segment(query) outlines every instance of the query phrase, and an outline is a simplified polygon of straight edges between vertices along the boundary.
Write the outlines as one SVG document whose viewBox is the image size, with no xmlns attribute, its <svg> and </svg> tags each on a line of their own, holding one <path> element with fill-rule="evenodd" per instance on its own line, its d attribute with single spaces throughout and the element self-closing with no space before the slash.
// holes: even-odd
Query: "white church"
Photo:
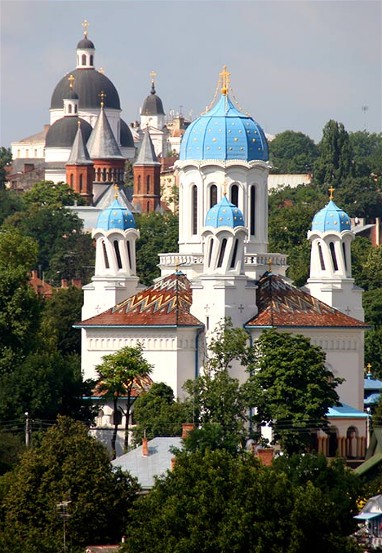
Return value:
<svg viewBox="0 0 382 553">
<path fill-rule="evenodd" d="M 85 286 L 82 322 L 76 325 L 82 331 L 82 367 L 84 378 L 96 378 L 95 367 L 102 362 L 102 357 L 126 346 L 143 345 L 144 355 L 154 367 L 152 377 L 155 382 L 164 382 L 173 388 L 175 396 L 181 397 L 183 383 L 201 373 L 208 341 L 218 324 L 228 316 L 236 327 L 244 328 L 253 342 L 265 328 L 274 327 L 281 331 L 303 334 L 325 351 L 328 366 L 336 376 L 345 378 L 338 390 L 342 406 L 329 409 L 330 434 L 320 432 L 317 437 L 317 450 L 329 456 L 364 457 L 367 439 L 367 417 L 363 409 L 364 332 L 367 327 L 363 322 L 362 291 L 355 286 L 351 273 L 351 243 L 354 238 L 348 215 L 335 204 L 332 198 L 315 216 L 308 234 L 311 245 L 310 278 L 303 289 L 295 288 L 286 277 L 287 260 L 284 254 L 268 252 L 268 197 L 267 180 L 270 169 L 267 140 L 261 127 L 249 116 L 239 111 L 230 98 L 229 75 L 225 68 L 221 74 L 221 95 L 213 107 L 192 122 L 184 134 L 176 169 L 179 186 L 179 252 L 162 252 L 158 257 L 162 275 L 150 288 L 144 288 L 137 277 L 135 246 L 139 233 L 132 213 L 116 198 L 99 216 L 93 236 L 96 241 L 96 267 L 91 283 Z M 106 405 L 98 420 L 99 425 L 111 425 L 113 412 Z M 242 381 L 245 377 L 245 370 L 238 365 L 231 372 Z"/>
</svg>

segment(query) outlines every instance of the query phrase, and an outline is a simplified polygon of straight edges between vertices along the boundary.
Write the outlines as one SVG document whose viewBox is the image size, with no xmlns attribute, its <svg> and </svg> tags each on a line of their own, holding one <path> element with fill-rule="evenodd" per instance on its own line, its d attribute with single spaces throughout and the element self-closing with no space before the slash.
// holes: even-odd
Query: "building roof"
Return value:
<svg viewBox="0 0 382 553">
<path fill-rule="evenodd" d="M 154 146 L 151 139 L 148 127 L 146 127 L 144 131 L 143 139 L 139 151 L 136 162 L 134 164 L 135 166 L 158 165 L 159 167 L 160 163 L 155 153 Z"/>
<path fill-rule="evenodd" d="M 312 296 L 308 293 L 292 285 L 281 277 L 270 272 L 266 272 L 258 282 L 257 300 L 258 314 L 244 325 L 250 328 L 257 327 L 277 327 L 284 328 L 307 327 L 317 328 L 324 327 L 351 328 L 369 328 L 366 324 L 337 310 Z"/>
<path fill-rule="evenodd" d="M 92 68 L 83 68 L 79 69 L 75 69 L 69 72 L 74 78 L 73 88 L 79 96 L 79 104 L 81 110 L 90 109 L 99 109 L 100 105 L 100 93 L 104 92 L 104 104 L 106 109 L 109 108 L 119 110 L 121 109 L 119 95 L 113 83 L 102 73 Z M 63 109 L 63 100 L 68 97 L 70 86 L 66 75 L 57 84 L 52 95 L 50 109 Z"/>
<path fill-rule="evenodd" d="M 92 127 L 87 121 L 76 116 L 65 116 L 53 123 L 50 127 L 46 135 L 45 147 L 47 148 L 51 147 L 64 148 L 71 148 L 74 142 L 78 129 L 78 123 L 80 123 L 84 140 L 87 141 L 92 133 Z"/>
<path fill-rule="evenodd" d="M 364 379 L 364 389 L 367 390 L 374 390 L 372 391 L 382 390 L 382 381 L 378 380 L 379 379 L 374 379 L 370 377 L 368 377 Z"/>
<path fill-rule="evenodd" d="M 192 302 L 192 292 L 189 281 L 183 273 L 176 272 L 160 280 L 152 286 L 143 291 L 139 292 L 108 310 L 100 314 L 75 325 L 78 328 L 86 327 L 109 326 L 182 326 L 199 327 L 204 326 L 197 318 L 190 314 L 190 309 Z"/>
<path fill-rule="evenodd" d="M 258 160 L 267 161 L 269 157 L 267 140 L 261 127 L 248 115 L 241 113 L 233 104 L 227 94 L 222 94 L 219 100 L 213 108 L 200 116 L 189 125 L 183 137 L 180 148 L 180 160 L 205 160 L 209 159 L 220 160 L 243 160 L 247 161 Z"/>
<path fill-rule="evenodd" d="M 144 490 L 152 488 L 155 482 L 155 478 L 165 474 L 171 468 L 171 459 L 175 456 L 171 449 L 176 448 L 180 449 L 182 446 L 182 438 L 178 437 L 156 437 L 148 442 L 148 455 L 143 455 L 142 446 L 140 446 L 119 457 L 112 461 L 112 466 L 119 467 L 124 471 L 129 472 L 132 476 L 136 478 Z"/>
<path fill-rule="evenodd" d="M 312 231 L 318 231 L 323 232 L 332 231 L 343 232 L 341 231 L 351 230 L 351 220 L 347 213 L 341 209 L 331 200 L 326 206 L 318 212 L 315 215 L 312 222 Z"/>
<path fill-rule="evenodd" d="M 141 111 L 141 115 L 148 116 L 165 115 L 162 100 L 156 94 L 155 85 L 152 81 L 151 93 L 145 98 Z"/>
<path fill-rule="evenodd" d="M 335 418 L 364 418 L 364 419 L 368 418 L 368 414 L 362 411 L 360 411 L 344 403 L 339 406 L 331 407 L 328 409 L 327 416 L 332 419 Z"/>
<path fill-rule="evenodd" d="M 78 124 L 78 128 L 77 131 L 68 160 L 65 165 L 94 165 L 90 158 L 89 153 L 86 146 L 86 142 L 81 128 L 81 124 Z"/>
<path fill-rule="evenodd" d="M 235 228 L 239 226 L 245 226 L 243 215 L 240 209 L 228 200 L 224 195 L 220 202 L 214 205 L 207 213 L 205 222 L 205 226 L 217 228 L 224 227 L 228 227 Z"/>
<path fill-rule="evenodd" d="M 102 229 L 106 231 L 113 229 L 126 230 L 131 228 L 135 229 L 136 225 L 134 217 L 127 207 L 119 202 L 118 198 L 115 198 L 111 205 L 110 205 L 100 213 L 97 222 L 97 228 Z"/>
<path fill-rule="evenodd" d="M 93 160 L 102 159 L 102 160 L 109 159 L 124 159 L 115 138 L 109 122 L 103 107 L 102 107 L 93 130 L 87 143 L 87 147 L 90 155 Z"/>
<path fill-rule="evenodd" d="M 129 147 L 133 148 L 135 147 L 132 133 L 129 127 L 126 122 L 122 119 L 120 119 L 120 143 L 122 147 Z"/>
</svg>

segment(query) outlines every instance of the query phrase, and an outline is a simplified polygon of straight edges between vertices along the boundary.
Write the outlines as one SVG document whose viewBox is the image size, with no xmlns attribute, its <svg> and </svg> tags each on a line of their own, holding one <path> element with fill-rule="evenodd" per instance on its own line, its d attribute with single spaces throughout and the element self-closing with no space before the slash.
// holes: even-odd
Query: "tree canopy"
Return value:
<svg viewBox="0 0 382 553">
<path fill-rule="evenodd" d="M 277 173 L 308 173 L 312 171 L 313 165 L 318 155 L 318 147 L 311 138 L 301 132 L 287 130 L 277 135 L 269 144 L 270 160 L 273 166 L 272 172 Z"/>
<path fill-rule="evenodd" d="M 3 500 L 4 521 L 0 539 L 1 550 L 28 553 L 58 553 L 62 550 L 63 534 L 63 522 L 59 515 L 58 504 L 68 500 L 68 517 L 66 521 L 67 542 L 74 551 L 78 547 L 84 548 L 86 544 L 116 543 L 120 541 L 126 526 L 128 509 L 138 490 L 138 485 L 130 477 L 112 469 L 106 449 L 88 434 L 88 429 L 80 423 L 65 417 L 60 417 L 55 425 L 46 432 L 39 443 L 24 453 L 19 464 L 8 479 L 9 487 Z"/>
<path fill-rule="evenodd" d="M 255 369 L 249 379 L 249 388 L 253 407 L 257 408 L 253 419 L 260 425 L 268 424 L 273 428 L 274 442 L 279 442 L 283 450 L 290 454 L 304 451 L 309 447 L 312 434 L 327 425 L 326 415 L 329 407 L 340 404 L 336 388 L 342 379 L 335 377 L 325 365 L 325 355 L 321 348 L 312 345 L 309 339 L 301 335 L 284 333 L 271 329 L 263 332 L 255 344 L 256 352 Z"/>
</svg>

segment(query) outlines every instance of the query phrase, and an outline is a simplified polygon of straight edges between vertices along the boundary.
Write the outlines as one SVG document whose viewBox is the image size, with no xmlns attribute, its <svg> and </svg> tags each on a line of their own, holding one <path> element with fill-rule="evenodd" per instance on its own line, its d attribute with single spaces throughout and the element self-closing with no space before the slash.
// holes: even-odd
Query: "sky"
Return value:
<svg viewBox="0 0 382 553">
<path fill-rule="evenodd" d="M 378 0 L 225 0 L 138 0 L 88 0 L 84 1 L 62 0 L 0 0 L 0 146 L 9 147 L 11 143 L 39 132 L 48 123 L 51 96 L 58 81 L 76 67 L 76 45 L 83 35 L 82 21 L 89 21 L 88 36 L 96 46 L 95 66 L 104 70 L 119 92 L 123 118 L 127 123 L 139 119 L 139 110 L 151 87 L 150 71 L 156 71 L 156 88 L 167 114 L 181 110 L 186 117 L 196 118 L 213 100 L 220 71 L 225 63 L 231 75 L 231 86 L 238 106 L 253 117 L 268 134 L 277 134 L 286 130 L 302 131 L 317 142 L 321 139 L 323 126 L 331 119 L 344 123 L 346 131 L 382 132 L 382 3 Z"/>
</svg>

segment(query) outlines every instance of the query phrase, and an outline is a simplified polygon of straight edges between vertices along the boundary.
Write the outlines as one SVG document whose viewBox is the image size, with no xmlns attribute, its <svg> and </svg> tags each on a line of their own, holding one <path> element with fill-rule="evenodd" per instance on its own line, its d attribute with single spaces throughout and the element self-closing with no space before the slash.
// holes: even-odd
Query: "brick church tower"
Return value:
<svg viewBox="0 0 382 553">
<path fill-rule="evenodd" d="M 148 213 L 156 211 L 160 206 L 160 162 L 158 162 L 148 128 L 145 128 L 144 137 L 133 169 L 134 173 L 133 200 L 134 205 L 143 213 Z"/>
</svg>

